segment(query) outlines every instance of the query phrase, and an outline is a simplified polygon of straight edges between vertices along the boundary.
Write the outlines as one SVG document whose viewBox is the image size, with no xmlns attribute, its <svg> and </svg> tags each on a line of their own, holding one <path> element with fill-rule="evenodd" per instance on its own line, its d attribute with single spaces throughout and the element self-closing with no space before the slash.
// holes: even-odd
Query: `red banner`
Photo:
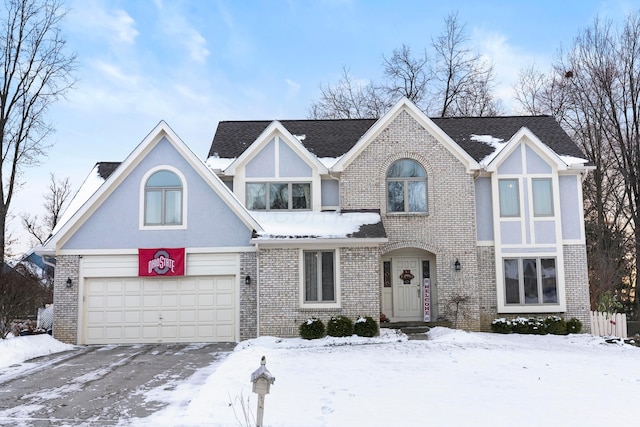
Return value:
<svg viewBox="0 0 640 427">
<path fill-rule="evenodd" d="M 158 248 L 156 249 L 139 249 L 139 276 L 184 276 L 185 266 L 185 248 Z"/>
</svg>

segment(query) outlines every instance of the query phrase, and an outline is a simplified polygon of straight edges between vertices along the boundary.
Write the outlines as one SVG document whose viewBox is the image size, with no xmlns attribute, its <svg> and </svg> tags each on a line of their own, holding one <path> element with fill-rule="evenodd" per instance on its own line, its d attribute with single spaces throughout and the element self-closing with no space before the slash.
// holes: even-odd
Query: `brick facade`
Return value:
<svg viewBox="0 0 640 427">
<path fill-rule="evenodd" d="M 256 252 L 244 252 L 240 254 L 240 270 L 241 274 L 240 281 L 240 341 L 257 337 L 257 286 L 258 280 L 256 258 Z M 248 275 L 251 279 L 251 283 L 247 285 L 244 280 Z"/>
<path fill-rule="evenodd" d="M 64 255 L 56 258 L 56 269 L 54 283 L 54 315 L 53 335 L 56 339 L 66 343 L 77 344 L 78 323 L 79 285 L 78 281 L 80 257 L 76 256 Z M 67 287 L 67 279 L 71 277 L 72 283 L 71 287 Z"/>
<path fill-rule="evenodd" d="M 259 335 L 269 335 L 287 337 L 298 336 L 299 325 L 308 318 L 317 317 L 326 323 L 331 316 L 344 315 L 355 321 L 359 316 L 370 316 L 377 320 L 380 310 L 379 281 L 379 268 L 378 247 L 343 248 L 338 248 L 340 261 L 339 269 L 341 294 L 340 308 L 327 308 L 317 309 L 306 307 L 301 307 L 300 300 L 301 285 L 300 280 L 300 248 L 261 248 L 258 261 L 260 274 L 259 291 Z"/>
<path fill-rule="evenodd" d="M 565 274 L 565 288 L 567 303 L 567 311 L 565 314 L 565 319 L 576 318 L 582 322 L 582 332 L 587 333 L 591 333 L 590 312 L 590 300 L 588 280 L 587 255 L 585 245 L 564 245 L 563 249 Z"/>
<path fill-rule="evenodd" d="M 406 112 L 402 112 L 387 128 L 382 131 L 340 175 L 340 195 L 342 209 L 371 209 L 380 208 L 383 222 L 390 242 L 381 249 L 382 255 L 401 248 L 422 249 L 434 254 L 436 258 L 436 270 L 434 286 L 437 290 L 437 301 L 432 301 L 440 315 L 468 330 L 478 330 L 480 326 L 479 298 L 475 223 L 475 189 L 472 175 L 467 173 L 462 163 L 440 142 L 436 139 Z M 386 214 L 386 173 L 392 162 L 404 158 L 414 159 L 425 168 L 427 175 L 427 214 Z M 456 259 L 461 263 L 461 271 L 455 272 L 453 266 Z M 465 299 L 456 307 L 454 300 Z"/>
</svg>

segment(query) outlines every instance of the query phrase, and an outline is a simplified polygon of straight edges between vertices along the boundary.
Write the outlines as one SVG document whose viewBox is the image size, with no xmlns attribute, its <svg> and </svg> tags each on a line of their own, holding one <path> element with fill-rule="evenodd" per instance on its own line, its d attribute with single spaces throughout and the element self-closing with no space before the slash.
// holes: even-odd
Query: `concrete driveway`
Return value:
<svg viewBox="0 0 640 427">
<path fill-rule="evenodd" d="M 0 426 L 113 426 L 124 420 L 147 416 L 165 406 L 165 402 L 150 400 L 144 394 L 153 389 L 170 391 L 188 378 L 191 384 L 203 384 L 219 362 L 223 360 L 234 347 L 233 343 L 213 344 L 165 344 L 122 346 L 89 346 L 32 360 L 22 365 L 0 369 Z"/>
</svg>

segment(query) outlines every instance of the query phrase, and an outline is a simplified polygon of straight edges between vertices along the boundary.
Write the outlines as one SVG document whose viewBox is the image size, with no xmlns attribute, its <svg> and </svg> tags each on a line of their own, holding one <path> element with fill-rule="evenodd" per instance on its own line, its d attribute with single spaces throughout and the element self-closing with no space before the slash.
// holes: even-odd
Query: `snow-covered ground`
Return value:
<svg viewBox="0 0 640 427">
<path fill-rule="evenodd" d="M 556 426 L 637 425 L 637 399 L 640 394 L 640 348 L 622 344 L 607 344 L 603 339 L 589 335 L 551 336 L 510 335 L 465 332 L 435 327 L 424 341 L 410 341 L 392 331 L 378 338 L 329 338 L 311 341 L 265 337 L 240 343 L 232 354 L 208 372 L 203 386 L 200 374 L 169 391 L 158 388 L 147 393 L 147 399 L 166 401 L 166 408 L 145 419 L 122 420 L 121 425 L 148 426 L 243 426 L 243 406 L 255 415 L 257 398 L 251 391 L 250 375 L 259 366 L 261 357 L 266 356 L 267 368 L 277 378 L 265 400 L 264 425 L 273 427 L 354 426 L 382 427 L 401 426 Z M 23 347 L 10 343 L 39 337 L 22 337 L 0 343 L 0 367 L 5 365 L 4 351 Z M 57 342 L 49 338 L 37 343 L 39 351 L 60 351 Z M 25 351 L 25 359 L 34 355 L 34 349 Z M 16 364 L 16 349 L 11 363 Z"/>
</svg>

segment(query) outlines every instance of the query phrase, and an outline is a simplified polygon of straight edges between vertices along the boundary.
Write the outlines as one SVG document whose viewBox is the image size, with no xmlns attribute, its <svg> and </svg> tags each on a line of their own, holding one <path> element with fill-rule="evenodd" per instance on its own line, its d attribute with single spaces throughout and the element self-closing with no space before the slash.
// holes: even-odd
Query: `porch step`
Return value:
<svg viewBox="0 0 640 427">
<path fill-rule="evenodd" d="M 389 322 L 380 324 L 380 328 L 399 329 L 411 339 L 426 339 L 426 334 L 432 327 L 441 326 L 450 327 L 451 323 L 446 321 L 430 322 L 422 322 L 416 321 L 414 322 Z"/>
</svg>

